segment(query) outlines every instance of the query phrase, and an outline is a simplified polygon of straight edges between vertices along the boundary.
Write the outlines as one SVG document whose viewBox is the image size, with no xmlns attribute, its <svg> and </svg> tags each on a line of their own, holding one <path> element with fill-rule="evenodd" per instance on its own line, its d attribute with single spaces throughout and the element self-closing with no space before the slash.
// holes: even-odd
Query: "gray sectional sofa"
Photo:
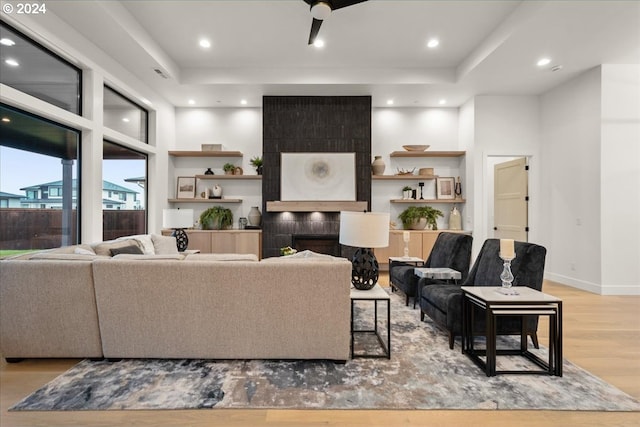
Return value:
<svg viewBox="0 0 640 427">
<path fill-rule="evenodd" d="M 8 360 L 24 358 L 194 358 L 217 359 L 316 359 L 345 360 L 349 358 L 350 303 L 349 297 L 351 265 L 347 259 L 316 255 L 312 256 L 274 258 L 258 261 L 255 255 L 235 254 L 194 254 L 185 256 L 175 251 L 175 242 L 172 237 L 153 236 L 153 239 L 141 238 L 146 244 L 146 253 L 106 255 L 110 245 L 123 246 L 119 241 L 63 248 L 0 261 L 0 353 Z"/>
</svg>

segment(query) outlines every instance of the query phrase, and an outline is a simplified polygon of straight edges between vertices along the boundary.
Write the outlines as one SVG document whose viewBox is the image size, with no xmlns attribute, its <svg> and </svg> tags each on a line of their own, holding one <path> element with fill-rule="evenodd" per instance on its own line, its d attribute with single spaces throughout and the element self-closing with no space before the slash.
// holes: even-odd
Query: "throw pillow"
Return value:
<svg viewBox="0 0 640 427">
<path fill-rule="evenodd" d="M 74 251 L 74 254 L 83 255 L 96 255 L 94 251 L 89 249 L 86 249 L 82 247 L 76 247 Z"/>
<path fill-rule="evenodd" d="M 115 240 L 110 240 L 112 241 L 107 241 L 95 244 L 93 247 L 94 250 L 97 255 L 112 256 L 110 250 L 120 248 L 126 246 L 130 246 L 133 244 L 138 245 L 136 240 L 123 240 L 119 241 Z"/>
<path fill-rule="evenodd" d="M 151 237 L 155 250 L 155 254 L 173 254 L 178 253 L 176 241 L 175 237 L 169 236 L 164 236 L 153 234 L 152 233 Z"/>
<path fill-rule="evenodd" d="M 128 240 L 136 240 L 143 251 L 143 253 L 148 255 L 155 254 L 155 248 L 151 236 L 143 234 L 141 235 L 124 236 L 117 239 L 117 241 Z"/>
<path fill-rule="evenodd" d="M 121 254 L 135 254 L 142 255 L 143 253 L 142 249 L 136 244 L 132 244 L 132 245 L 116 248 L 114 248 L 110 249 L 111 256 L 115 256 Z"/>
</svg>

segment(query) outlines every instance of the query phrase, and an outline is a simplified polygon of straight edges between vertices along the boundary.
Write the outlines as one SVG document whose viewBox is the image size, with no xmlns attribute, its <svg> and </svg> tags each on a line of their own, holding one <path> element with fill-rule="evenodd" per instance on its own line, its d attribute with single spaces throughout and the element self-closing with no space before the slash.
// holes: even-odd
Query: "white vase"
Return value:
<svg viewBox="0 0 640 427">
<path fill-rule="evenodd" d="M 383 175 L 386 166 L 383 159 L 382 160 L 382 156 L 375 156 L 374 160 L 372 164 L 372 171 L 373 175 Z"/>
<path fill-rule="evenodd" d="M 461 215 L 459 210 L 454 206 L 450 213 L 449 222 L 449 229 L 452 230 L 460 230 L 462 229 L 461 224 Z"/>
<path fill-rule="evenodd" d="M 261 214 L 258 207 L 257 206 L 253 206 L 250 210 L 248 215 L 247 216 L 249 224 L 249 225 L 254 226 L 260 226 L 261 222 Z"/>
<path fill-rule="evenodd" d="M 218 185 L 215 185 L 212 190 L 212 195 L 217 198 L 220 198 L 222 195 L 222 187 Z"/>
</svg>

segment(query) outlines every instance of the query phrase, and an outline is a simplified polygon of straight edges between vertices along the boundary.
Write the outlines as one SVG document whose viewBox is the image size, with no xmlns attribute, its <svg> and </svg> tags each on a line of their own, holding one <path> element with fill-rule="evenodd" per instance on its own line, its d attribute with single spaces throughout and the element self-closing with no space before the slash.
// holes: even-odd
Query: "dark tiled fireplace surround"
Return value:
<svg viewBox="0 0 640 427">
<path fill-rule="evenodd" d="M 308 249 L 324 253 L 330 251 L 332 255 L 351 257 L 355 248 L 338 245 L 340 212 L 267 212 L 266 202 L 280 200 L 281 152 L 350 152 L 356 154 L 356 195 L 358 201 L 366 201 L 370 209 L 371 199 L 371 98 L 367 96 L 345 97 L 263 97 L 263 152 L 264 168 L 262 184 L 263 204 L 262 208 L 263 257 L 279 256 L 281 247 L 298 245 L 300 250 Z"/>
</svg>

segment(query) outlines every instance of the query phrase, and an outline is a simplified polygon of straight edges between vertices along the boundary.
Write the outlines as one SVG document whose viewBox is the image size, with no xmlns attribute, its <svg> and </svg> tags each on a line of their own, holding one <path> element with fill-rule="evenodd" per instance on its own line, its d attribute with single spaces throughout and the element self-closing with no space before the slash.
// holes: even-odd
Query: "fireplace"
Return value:
<svg viewBox="0 0 640 427">
<path fill-rule="evenodd" d="M 340 257 L 342 256 L 341 246 L 339 243 L 339 236 L 335 234 L 294 234 L 292 237 L 291 247 L 299 251 L 308 250 L 319 253 Z"/>
</svg>

